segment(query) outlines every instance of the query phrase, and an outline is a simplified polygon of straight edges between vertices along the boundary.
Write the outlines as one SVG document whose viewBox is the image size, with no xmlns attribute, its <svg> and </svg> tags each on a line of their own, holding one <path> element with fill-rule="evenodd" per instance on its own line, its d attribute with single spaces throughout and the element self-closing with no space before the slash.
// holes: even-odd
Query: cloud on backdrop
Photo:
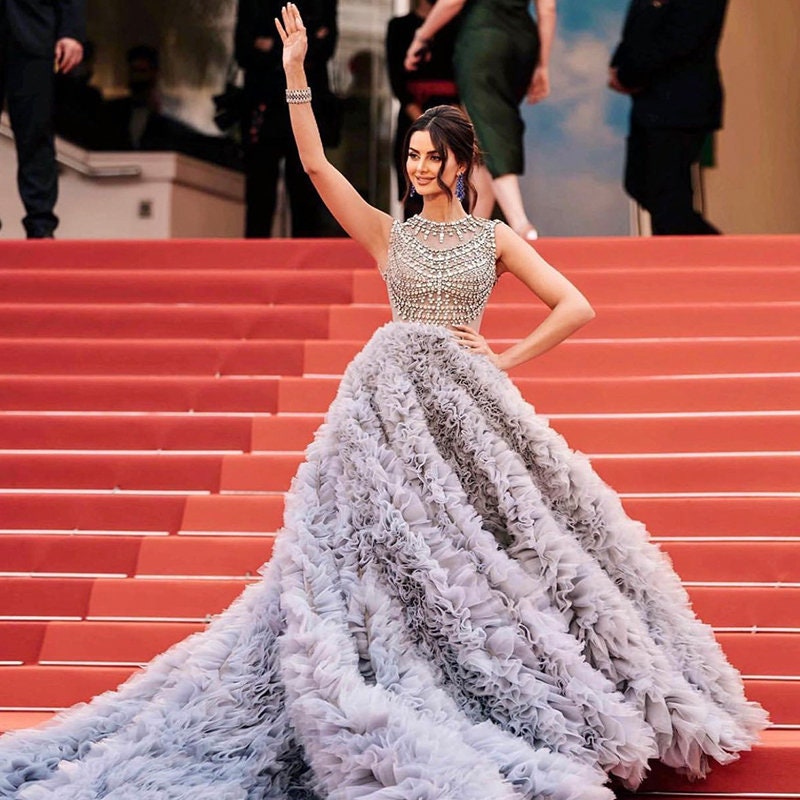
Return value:
<svg viewBox="0 0 800 800">
<path fill-rule="evenodd" d="M 523 105 L 522 110 L 526 125 L 525 145 L 526 173 L 520 181 L 531 218 L 543 234 L 551 236 L 628 235 L 629 203 L 621 185 L 629 100 L 606 88 L 609 57 L 620 35 L 628 0 L 558 0 L 558 27 L 551 60 L 551 97 L 536 106 Z"/>
</svg>

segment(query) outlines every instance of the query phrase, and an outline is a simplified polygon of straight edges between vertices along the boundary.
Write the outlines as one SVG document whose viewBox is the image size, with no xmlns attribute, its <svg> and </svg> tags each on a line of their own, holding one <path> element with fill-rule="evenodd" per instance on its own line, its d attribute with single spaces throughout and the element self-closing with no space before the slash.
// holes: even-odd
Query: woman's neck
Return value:
<svg viewBox="0 0 800 800">
<path fill-rule="evenodd" d="M 460 202 L 454 199 L 450 200 L 445 195 L 440 198 L 432 199 L 425 202 L 420 216 L 431 221 L 438 222 L 453 222 L 461 219 L 467 216 Z"/>
</svg>

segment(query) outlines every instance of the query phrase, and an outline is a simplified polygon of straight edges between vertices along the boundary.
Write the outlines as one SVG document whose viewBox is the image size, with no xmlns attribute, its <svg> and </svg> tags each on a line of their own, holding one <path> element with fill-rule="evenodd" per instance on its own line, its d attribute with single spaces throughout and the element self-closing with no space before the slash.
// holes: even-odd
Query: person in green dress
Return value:
<svg viewBox="0 0 800 800">
<path fill-rule="evenodd" d="M 533 241 L 538 235 L 525 210 L 518 178 L 524 171 L 523 121 L 518 107 L 523 99 L 535 104 L 547 97 L 550 91 L 549 61 L 556 20 L 556 0 L 534 0 L 535 20 L 530 16 L 528 0 L 439 0 L 416 32 L 406 56 L 406 69 L 413 69 L 424 59 L 433 38 L 448 22 L 459 16 L 454 55 L 455 78 L 461 99 L 474 125 L 492 181 L 494 195 L 509 225 L 524 238 Z"/>
</svg>

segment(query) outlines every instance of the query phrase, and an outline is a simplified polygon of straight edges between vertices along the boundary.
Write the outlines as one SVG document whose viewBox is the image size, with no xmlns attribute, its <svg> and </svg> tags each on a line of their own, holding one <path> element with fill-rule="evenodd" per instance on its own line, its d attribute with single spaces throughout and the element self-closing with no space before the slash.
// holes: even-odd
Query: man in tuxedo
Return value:
<svg viewBox="0 0 800 800">
<path fill-rule="evenodd" d="M 0 107 L 5 97 L 15 140 L 18 163 L 18 188 L 27 213 L 23 221 L 28 238 L 51 238 L 58 223 L 54 210 L 57 197 L 57 170 L 54 141 L 54 72 L 67 73 L 80 63 L 83 55 L 82 41 L 85 37 L 85 0 L 0 0 Z"/>
<path fill-rule="evenodd" d="M 277 192 L 281 162 L 291 210 L 291 228 L 293 237 L 315 237 L 327 235 L 325 209 L 313 185 L 303 169 L 293 136 L 285 96 L 286 84 L 282 61 L 282 45 L 274 22 L 286 0 L 238 0 L 235 39 L 235 57 L 245 76 L 242 133 L 246 182 L 246 216 L 245 235 L 249 238 L 269 238 L 276 208 Z M 337 19 L 337 0 L 296 0 L 308 33 L 308 50 L 305 66 L 309 86 L 312 91 L 312 102 L 324 146 L 336 146 L 340 134 L 338 101 L 330 89 L 327 65 L 334 53 L 338 36 Z"/>
<path fill-rule="evenodd" d="M 621 40 L 612 58 L 609 76 L 609 88 L 632 96 L 632 108 L 625 171 L 625 190 L 651 214 L 654 235 L 720 233 L 694 209 L 690 167 L 699 160 L 703 145 L 710 133 L 721 127 L 723 95 L 717 59 L 727 0 L 631 0 Z"/>
</svg>

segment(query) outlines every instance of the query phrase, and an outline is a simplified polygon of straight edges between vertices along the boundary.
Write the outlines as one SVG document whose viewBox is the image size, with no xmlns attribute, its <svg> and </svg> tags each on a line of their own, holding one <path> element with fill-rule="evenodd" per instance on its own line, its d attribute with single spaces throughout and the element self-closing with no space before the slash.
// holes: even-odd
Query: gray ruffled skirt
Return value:
<svg viewBox="0 0 800 800">
<path fill-rule="evenodd" d="M 704 775 L 711 760 L 726 764 L 754 742 L 767 717 L 759 705 L 746 701 L 740 676 L 726 661 L 709 628 L 695 618 L 676 573 L 640 524 L 626 517 L 616 493 L 527 405 L 509 379 L 486 359 L 464 351 L 442 327 L 393 322 L 379 330 L 351 365 L 292 485 L 273 557 L 255 583 L 205 630 L 176 645 L 119 688 L 63 713 L 46 726 L 0 738 L 0 798 L 150 800 L 323 800 L 521 800 L 607 800 L 609 776 L 632 788 L 645 776 L 649 759 L 658 759 L 692 776 Z"/>
</svg>

